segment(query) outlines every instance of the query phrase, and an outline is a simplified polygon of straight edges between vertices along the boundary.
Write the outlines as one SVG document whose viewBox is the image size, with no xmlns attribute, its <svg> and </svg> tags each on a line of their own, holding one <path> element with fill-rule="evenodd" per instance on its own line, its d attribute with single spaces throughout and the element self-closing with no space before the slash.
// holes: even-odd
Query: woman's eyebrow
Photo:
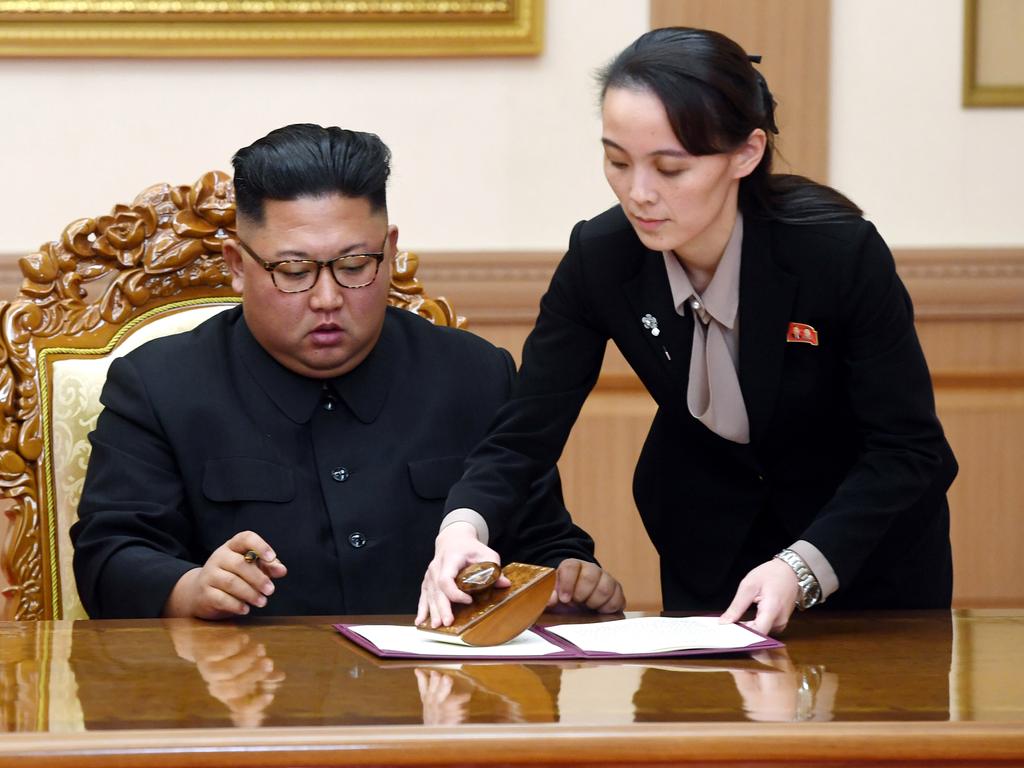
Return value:
<svg viewBox="0 0 1024 768">
<path fill-rule="evenodd" d="M 652 151 L 647 155 L 648 157 L 663 156 L 683 158 L 691 156 L 684 150 L 667 148 Z M 625 149 L 612 140 L 604 137 L 600 141 L 607 147 L 613 148 L 623 152 L 629 154 Z"/>
</svg>

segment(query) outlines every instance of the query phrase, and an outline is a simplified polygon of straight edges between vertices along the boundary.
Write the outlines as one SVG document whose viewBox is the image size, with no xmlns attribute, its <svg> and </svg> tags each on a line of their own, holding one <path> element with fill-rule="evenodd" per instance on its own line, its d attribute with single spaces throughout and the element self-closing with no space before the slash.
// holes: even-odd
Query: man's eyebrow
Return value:
<svg viewBox="0 0 1024 768">
<path fill-rule="evenodd" d="M 274 254 L 276 258 L 283 258 L 305 260 L 309 260 L 310 258 L 309 254 L 303 251 L 286 249 L 284 250 L 278 251 Z"/>
<path fill-rule="evenodd" d="M 662 156 L 684 158 L 691 156 L 685 150 L 669 149 L 661 149 L 648 153 L 648 157 Z M 615 142 L 608 138 L 602 137 L 601 142 L 607 147 L 613 148 L 627 154 L 626 150 Z"/>
<path fill-rule="evenodd" d="M 275 259 L 313 260 L 317 260 L 306 251 L 291 249 L 286 249 L 275 252 Z M 346 255 L 353 252 L 360 253 L 364 253 L 369 252 L 369 248 L 365 240 L 348 245 L 337 251 L 336 255 Z"/>
</svg>

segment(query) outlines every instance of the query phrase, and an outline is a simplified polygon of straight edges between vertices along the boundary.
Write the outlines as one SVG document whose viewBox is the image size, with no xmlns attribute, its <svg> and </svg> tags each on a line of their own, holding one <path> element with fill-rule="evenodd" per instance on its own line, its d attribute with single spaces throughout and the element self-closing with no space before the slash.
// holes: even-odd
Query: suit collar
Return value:
<svg viewBox="0 0 1024 768">
<path fill-rule="evenodd" d="M 397 332 L 392 314 L 403 310 L 388 308 L 380 337 L 368 356 L 358 367 L 348 373 L 330 380 L 331 385 L 360 422 L 370 424 L 377 418 L 387 399 L 391 383 L 400 372 Z"/>
<path fill-rule="evenodd" d="M 739 379 L 748 413 L 752 444 L 764 435 L 773 413 L 781 380 L 788 326 L 797 291 L 798 279 L 779 267 L 773 259 L 771 251 L 771 223 L 750 215 L 744 222 L 745 230 L 740 271 Z"/>
<path fill-rule="evenodd" d="M 289 419 L 300 424 L 308 422 L 319 405 L 332 394 L 336 394 L 362 423 L 371 423 L 376 419 L 387 397 L 390 384 L 396 371 L 395 336 L 390 318 L 386 316 L 380 339 L 367 357 L 358 367 L 346 374 L 329 379 L 316 379 L 300 375 L 286 368 L 273 358 L 252 335 L 243 316 L 235 327 L 234 342 L 246 367 L 256 383 L 266 395 Z"/>
</svg>

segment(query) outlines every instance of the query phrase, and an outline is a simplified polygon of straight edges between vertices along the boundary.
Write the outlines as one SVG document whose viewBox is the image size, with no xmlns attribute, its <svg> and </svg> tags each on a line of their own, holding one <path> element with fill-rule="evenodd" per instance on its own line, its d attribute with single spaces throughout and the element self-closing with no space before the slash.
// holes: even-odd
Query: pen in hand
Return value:
<svg viewBox="0 0 1024 768">
<path fill-rule="evenodd" d="M 275 555 L 271 558 L 260 555 L 256 550 L 249 549 L 243 554 L 243 558 L 246 563 L 263 563 L 267 565 L 277 564 L 283 567 L 280 560 Z"/>
</svg>

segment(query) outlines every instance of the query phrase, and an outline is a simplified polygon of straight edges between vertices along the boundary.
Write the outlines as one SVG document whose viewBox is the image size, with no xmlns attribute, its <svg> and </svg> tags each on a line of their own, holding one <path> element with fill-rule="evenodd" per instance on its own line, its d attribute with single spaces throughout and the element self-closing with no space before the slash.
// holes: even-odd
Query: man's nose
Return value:
<svg viewBox="0 0 1024 768">
<path fill-rule="evenodd" d="M 310 290 L 310 305 L 313 310 L 322 311 L 340 308 L 344 302 L 343 288 L 338 284 L 333 275 L 330 267 L 325 266 L 320 268 L 314 285 Z"/>
</svg>

